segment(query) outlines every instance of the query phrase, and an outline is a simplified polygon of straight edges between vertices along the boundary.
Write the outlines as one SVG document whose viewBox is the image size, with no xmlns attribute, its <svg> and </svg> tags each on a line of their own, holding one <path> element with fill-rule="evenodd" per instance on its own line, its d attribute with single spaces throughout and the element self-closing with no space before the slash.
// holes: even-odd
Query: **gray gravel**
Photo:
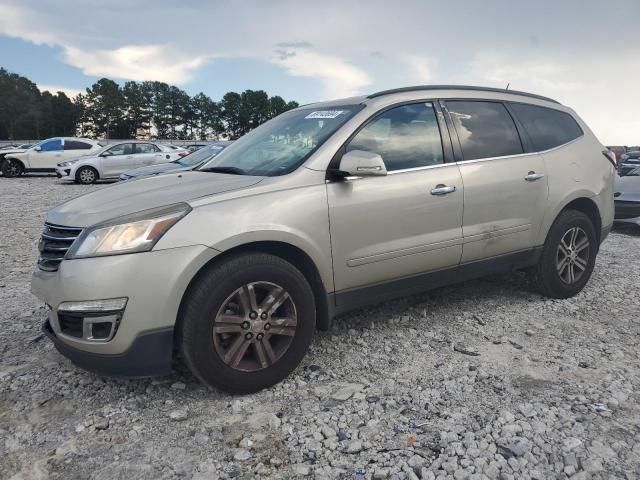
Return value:
<svg viewBox="0 0 640 480">
<path fill-rule="evenodd" d="M 289 379 L 270 389 L 251 396 L 234 397 L 204 388 L 181 367 L 169 378 L 129 381 L 104 378 L 82 371 L 58 354 L 38 330 L 46 311 L 29 292 L 30 275 L 36 256 L 36 245 L 47 209 L 64 200 L 101 186 L 64 185 L 52 177 L 0 179 L 0 322 L 0 446 L 0 478 L 119 479 L 142 478 L 374 478 L 531 479 L 640 478 L 640 363 L 637 346 L 640 329 L 640 230 L 627 229 L 614 232 L 602 247 L 593 278 L 583 293 L 567 301 L 548 300 L 533 292 L 522 273 L 491 277 L 354 312 L 339 319 L 332 332 L 317 334 L 307 358 Z"/>
</svg>

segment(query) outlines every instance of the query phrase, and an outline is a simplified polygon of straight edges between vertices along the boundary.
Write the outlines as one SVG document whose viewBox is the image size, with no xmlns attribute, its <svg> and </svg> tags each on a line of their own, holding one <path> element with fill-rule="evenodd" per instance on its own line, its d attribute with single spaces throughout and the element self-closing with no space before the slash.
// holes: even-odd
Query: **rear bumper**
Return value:
<svg viewBox="0 0 640 480">
<path fill-rule="evenodd" d="M 173 327 L 140 333 L 126 351 L 120 354 L 100 354 L 79 349 L 64 342 L 55 334 L 48 318 L 42 326 L 43 333 L 52 341 L 59 352 L 81 368 L 103 375 L 125 377 L 146 377 L 167 375 L 171 372 L 173 337 Z"/>
</svg>

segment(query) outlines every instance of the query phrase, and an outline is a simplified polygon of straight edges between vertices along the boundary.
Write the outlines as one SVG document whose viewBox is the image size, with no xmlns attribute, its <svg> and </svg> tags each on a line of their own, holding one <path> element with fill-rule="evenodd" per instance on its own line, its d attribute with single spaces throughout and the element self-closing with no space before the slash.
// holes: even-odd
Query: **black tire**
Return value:
<svg viewBox="0 0 640 480">
<path fill-rule="evenodd" d="M 566 210 L 561 213 L 552 225 L 545 242 L 542 255 L 538 263 L 533 269 L 535 285 L 542 294 L 549 297 L 561 299 L 572 297 L 579 293 L 585 286 L 592 274 L 598 250 L 597 237 L 593 223 L 587 215 L 579 211 L 573 210 Z M 567 269 L 572 268 L 571 264 L 562 269 L 561 265 L 565 255 L 560 249 L 566 245 L 561 243 L 572 231 L 576 231 L 579 238 L 588 240 L 586 257 L 582 256 L 584 249 L 574 256 L 580 255 L 580 266 L 575 266 L 574 270 L 580 274 L 570 275 Z M 572 251 L 578 251 L 574 247 Z"/>
<path fill-rule="evenodd" d="M 94 184 L 99 177 L 97 170 L 92 167 L 88 166 L 84 166 L 79 168 L 76 172 L 75 179 L 77 183 L 86 184 Z"/>
<path fill-rule="evenodd" d="M 298 365 L 306 354 L 315 330 L 316 314 L 314 295 L 308 282 L 302 273 L 290 263 L 276 256 L 260 253 L 247 253 L 231 257 L 222 263 L 215 265 L 200 273 L 188 291 L 182 306 L 179 321 L 178 342 L 184 361 L 193 374 L 205 384 L 230 393 L 239 394 L 251 393 L 276 384 L 289 375 Z M 274 284 L 281 287 L 287 292 L 297 314 L 297 324 L 290 342 L 282 355 L 270 365 L 255 371 L 242 371 L 229 365 L 219 352 L 218 337 L 214 340 L 214 327 L 217 315 L 238 290 L 249 284 L 259 284 L 260 282 Z M 244 359 L 247 355 L 257 357 L 256 346 L 251 345 L 240 356 Z M 279 338 L 271 335 L 263 340 L 268 343 L 269 338 Z M 234 333 L 236 339 L 245 333 Z"/>
<path fill-rule="evenodd" d="M 1 169 L 3 176 L 7 178 L 14 178 L 19 176 L 24 173 L 24 165 L 20 161 L 12 159 L 4 159 Z"/>
</svg>

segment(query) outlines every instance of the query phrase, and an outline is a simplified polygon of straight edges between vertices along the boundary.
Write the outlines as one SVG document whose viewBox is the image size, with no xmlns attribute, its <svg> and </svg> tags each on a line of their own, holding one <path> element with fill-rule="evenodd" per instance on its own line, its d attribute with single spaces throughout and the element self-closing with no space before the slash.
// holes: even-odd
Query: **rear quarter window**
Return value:
<svg viewBox="0 0 640 480">
<path fill-rule="evenodd" d="M 526 130 L 536 150 L 541 151 L 550 149 L 567 143 L 583 135 L 583 131 L 571 115 L 564 112 L 544 107 L 517 103 L 511 103 L 510 105 L 516 116 Z"/>
</svg>

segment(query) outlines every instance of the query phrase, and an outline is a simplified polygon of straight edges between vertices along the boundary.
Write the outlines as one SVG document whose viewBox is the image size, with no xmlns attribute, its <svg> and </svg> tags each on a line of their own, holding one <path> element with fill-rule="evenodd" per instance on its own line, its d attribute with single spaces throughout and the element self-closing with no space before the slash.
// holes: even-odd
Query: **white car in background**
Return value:
<svg viewBox="0 0 640 480">
<path fill-rule="evenodd" d="M 25 150 L 17 149 L 12 151 L 2 152 L 4 158 L 1 162 L 0 167 L 4 177 L 16 177 L 29 172 L 53 172 L 59 162 L 98 152 L 102 147 L 97 141 L 85 138 L 63 137 L 54 137 L 40 142 Z"/>
<path fill-rule="evenodd" d="M 73 180 L 78 183 L 87 184 L 95 183 L 98 179 L 117 179 L 121 173 L 134 168 L 170 162 L 182 158 L 180 152 L 155 143 L 143 141 L 124 141 L 108 145 L 91 155 L 58 163 L 55 170 L 58 177 L 64 179 Z"/>
</svg>

